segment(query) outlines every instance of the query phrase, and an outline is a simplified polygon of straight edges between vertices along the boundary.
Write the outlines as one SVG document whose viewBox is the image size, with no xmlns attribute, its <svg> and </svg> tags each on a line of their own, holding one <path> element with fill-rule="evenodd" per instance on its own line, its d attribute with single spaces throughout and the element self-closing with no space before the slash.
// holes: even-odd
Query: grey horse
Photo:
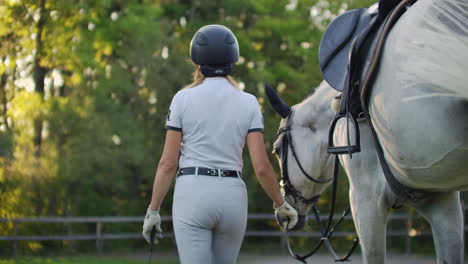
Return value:
<svg viewBox="0 0 468 264">
<path fill-rule="evenodd" d="M 461 264 L 464 258 L 463 213 L 460 201 L 460 192 L 468 189 L 468 2 L 464 0 L 420 0 L 406 12 L 391 31 L 384 48 L 380 67 L 369 97 L 369 112 L 391 171 L 399 182 L 411 188 L 427 191 L 427 195 L 415 201 L 405 201 L 403 205 L 415 208 L 431 225 L 438 263 Z M 324 81 L 309 98 L 291 108 L 277 98 L 281 102 L 278 110 L 284 118 L 279 127 L 290 126 L 290 139 L 288 145 L 282 144 L 285 134 L 280 134 L 274 145 L 275 151 L 282 165 L 283 174 L 287 170 L 290 183 L 303 199 L 297 199 L 294 194 L 285 195 L 285 199 L 295 206 L 301 216 L 300 226 L 305 224 L 304 219 L 312 205 L 304 201 L 318 196 L 328 187 L 334 164 L 334 158 L 327 153 L 329 125 L 334 115 L 331 105 L 335 105 L 338 92 L 334 90 Z M 354 222 L 360 240 L 364 263 L 377 264 L 385 263 L 386 247 L 386 228 L 392 207 L 398 204 L 399 199 L 388 185 L 379 162 L 368 124 L 360 121 L 361 152 L 352 156 L 342 155 L 339 160 L 349 179 L 350 185 L 349 195 Z M 346 121 L 342 119 L 337 125 L 333 138 L 335 145 L 348 145 Z M 304 172 L 313 177 L 315 182 L 304 176 Z M 351 140 L 355 132 L 351 125 Z M 296 156 L 291 152 L 292 145 Z M 284 147 L 291 151 L 285 152 Z"/>
</svg>

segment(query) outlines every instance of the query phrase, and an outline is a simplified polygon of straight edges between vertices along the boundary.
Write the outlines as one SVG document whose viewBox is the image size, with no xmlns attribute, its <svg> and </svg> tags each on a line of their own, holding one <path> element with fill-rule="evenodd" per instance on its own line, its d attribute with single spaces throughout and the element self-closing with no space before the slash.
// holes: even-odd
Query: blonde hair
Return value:
<svg viewBox="0 0 468 264">
<path fill-rule="evenodd" d="M 193 75 L 192 79 L 192 83 L 183 88 L 185 89 L 188 88 L 192 88 L 196 86 L 201 84 L 206 78 L 207 77 L 203 75 L 201 71 L 201 66 L 197 64 L 193 64 L 195 69 L 192 75 Z M 229 75 L 226 76 L 222 76 L 227 79 L 235 88 L 239 89 L 237 81 L 231 76 Z"/>
</svg>

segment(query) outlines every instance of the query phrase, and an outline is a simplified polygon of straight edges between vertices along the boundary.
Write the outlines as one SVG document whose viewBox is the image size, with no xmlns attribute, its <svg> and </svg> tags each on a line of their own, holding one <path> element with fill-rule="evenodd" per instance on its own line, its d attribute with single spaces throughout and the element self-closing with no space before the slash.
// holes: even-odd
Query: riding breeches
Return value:
<svg viewBox="0 0 468 264">
<path fill-rule="evenodd" d="M 173 205 L 173 219 L 174 231 L 181 264 L 232 264 L 236 262 L 245 232 L 247 220 L 247 193 L 245 184 L 241 178 L 194 175 L 185 175 L 177 178 L 174 194 Z"/>
</svg>

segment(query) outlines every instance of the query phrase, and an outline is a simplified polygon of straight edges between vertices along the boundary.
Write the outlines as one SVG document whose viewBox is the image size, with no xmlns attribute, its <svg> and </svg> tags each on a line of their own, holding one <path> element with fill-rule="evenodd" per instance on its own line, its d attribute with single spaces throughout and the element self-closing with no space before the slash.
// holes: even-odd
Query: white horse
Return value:
<svg viewBox="0 0 468 264">
<path fill-rule="evenodd" d="M 402 16 L 390 33 L 383 51 L 380 68 L 369 98 L 369 112 L 391 171 L 399 182 L 411 188 L 428 191 L 428 195 L 416 201 L 404 202 L 406 206 L 413 207 L 431 224 L 438 263 L 463 264 L 464 252 L 463 217 L 459 192 L 468 188 L 468 0 L 420 0 Z M 311 204 L 329 184 L 335 159 L 327 153 L 329 124 L 335 114 L 330 107 L 338 93 L 324 81 L 309 98 L 291 108 L 277 97 L 275 109 L 283 116 L 280 127 L 290 126 L 288 142 L 284 145 L 285 133 L 280 134 L 274 146 L 282 167 L 282 176 L 289 173 L 289 190 L 284 198 L 295 206 L 301 216 L 300 227 L 305 223 L 305 216 L 311 208 Z M 340 155 L 340 162 L 345 170 L 350 182 L 349 194 L 354 222 L 360 240 L 364 263 L 377 264 L 385 263 L 386 247 L 386 229 L 391 209 L 397 203 L 398 198 L 388 185 L 379 162 L 368 124 L 362 120 L 359 124 L 362 152 L 353 154 L 352 159 L 347 155 Z M 342 119 L 337 125 L 334 136 L 334 145 L 347 145 L 346 121 Z M 354 131 L 350 125 L 352 140 Z M 314 181 L 304 175 L 308 173 Z"/>
</svg>

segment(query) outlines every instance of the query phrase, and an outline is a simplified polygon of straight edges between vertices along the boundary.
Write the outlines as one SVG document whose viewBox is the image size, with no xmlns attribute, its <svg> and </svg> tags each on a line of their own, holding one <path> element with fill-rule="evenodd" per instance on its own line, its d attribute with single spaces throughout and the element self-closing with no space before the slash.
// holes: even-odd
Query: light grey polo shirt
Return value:
<svg viewBox="0 0 468 264">
<path fill-rule="evenodd" d="M 255 96 L 244 92 L 233 86 L 226 78 L 220 77 L 208 78 L 201 84 L 192 88 L 188 88 L 178 91 L 172 101 L 166 123 L 166 129 L 174 130 L 182 132 L 181 156 L 179 162 L 179 168 L 192 167 L 203 167 L 217 169 L 237 170 L 242 171 L 243 164 L 242 153 L 247 134 L 251 132 L 263 132 L 264 128 L 263 119 L 258 102 Z"/>
</svg>

